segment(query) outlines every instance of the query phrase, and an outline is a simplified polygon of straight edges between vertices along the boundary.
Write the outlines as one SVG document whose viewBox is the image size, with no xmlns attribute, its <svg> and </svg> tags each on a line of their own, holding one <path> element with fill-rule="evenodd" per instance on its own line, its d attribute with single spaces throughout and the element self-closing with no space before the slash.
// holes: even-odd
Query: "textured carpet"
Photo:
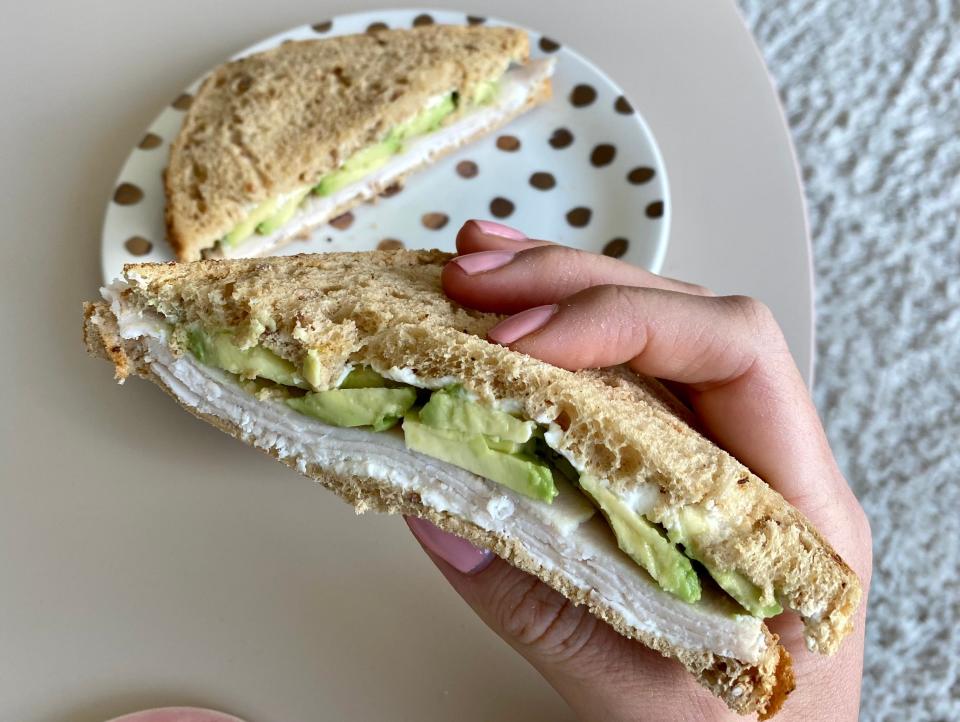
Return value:
<svg viewBox="0 0 960 722">
<path fill-rule="evenodd" d="M 869 606 L 862 720 L 960 720 L 960 427 L 960 2 L 925 0 L 783 0 L 741 0 L 741 7 L 780 91 L 801 163 L 808 201 L 815 260 L 818 344 L 815 397 L 839 462 L 870 517 L 874 540 L 874 574 Z"/>
</svg>

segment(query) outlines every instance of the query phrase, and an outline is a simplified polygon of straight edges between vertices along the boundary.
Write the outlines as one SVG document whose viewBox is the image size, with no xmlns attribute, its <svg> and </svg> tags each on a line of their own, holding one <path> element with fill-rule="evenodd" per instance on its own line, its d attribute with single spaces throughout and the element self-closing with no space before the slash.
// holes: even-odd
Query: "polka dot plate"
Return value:
<svg viewBox="0 0 960 722">
<path fill-rule="evenodd" d="M 666 249 L 670 214 L 668 187 L 662 159 L 648 126 L 617 85 L 594 65 L 559 41 L 529 30 L 533 57 L 556 57 L 553 99 L 494 134 L 465 147 L 408 178 L 403 187 L 388 189 L 376 203 L 362 205 L 314 231 L 308 241 L 295 241 L 276 252 L 284 254 L 408 247 L 453 250 L 456 230 L 469 218 L 490 218 L 517 227 L 530 235 L 617 257 L 659 271 Z M 124 263 L 174 260 L 164 237 L 162 173 L 170 147 L 202 78 L 191 85 L 157 116 L 125 163 L 107 207 L 102 236 L 102 270 L 106 281 L 119 275 Z M 431 23 L 504 25 L 512 23 L 450 11 L 405 10 L 376 11 L 343 15 L 275 35 L 239 53 L 236 57 L 272 48 L 288 40 L 312 39 Z"/>
</svg>

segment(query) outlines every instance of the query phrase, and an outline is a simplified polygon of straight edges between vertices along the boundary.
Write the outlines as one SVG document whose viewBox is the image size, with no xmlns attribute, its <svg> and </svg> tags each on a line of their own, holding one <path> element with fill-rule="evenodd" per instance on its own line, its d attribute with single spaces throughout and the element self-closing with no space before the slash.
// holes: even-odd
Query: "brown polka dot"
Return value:
<svg viewBox="0 0 960 722">
<path fill-rule="evenodd" d="M 138 203 L 143 197 L 143 192 L 138 186 L 128 183 L 121 183 L 116 190 L 113 199 L 118 205 L 132 205 Z"/>
<path fill-rule="evenodd" d="M 577 207 L 572 209 L 566 214 L 566 218 L 569 224 L 575 227 L 583 227 L 589 224 L 592 214 L 591 208 L 583 207 Z"/>
<path fill-rule="evenodd" d="M 539 41 L 539 46 L 541 50 L 545 52 L 550 53 L 554 52 L 560 48 L 560 44 L 553 40 L 547 37 L 541 37 Z"/>
<path fill-rule="evenodd" d="M 571 104 L 576 107 L 584 107 L 590 105 L 595 101 L 597 94 L 595 89 L 590 84 L 578 84 L 572 90 L 569 97 Z"/>
<path fill-rule="evenodd" d="M 521 143 L 519 139 L 511 135 L 502 135 L 497 138 L 496 143 L 497 148 L 503 151 L 509 152 L 513 152 L 517 150 L 521 147 Z"/>
<path fill-rule="evenodd" d="M 597 167 L 605 166 L 609 164 L 614 160 L 616 153 L 616 148 L 611 144 L 602 143 L 595 146 L 591 154 L 590 159 L 591 164 Z"/>
<path fill-rule="evenodd" d="M 438 230 L 447 225 L 449 218 L 447 214 L 439 212 L 431 212 L 423 215 L 421 218 L 422 225 L 431 230 Z"/>
<path fill-rule="evenodd" d="M 154 149 L 162 144 L 162 138 L 154 133 L 147 133 L 143 138 L 138 145 L 138 148 L 146 150 Z"/>
<path fill-rule="evenodd" d="M 556 149 L 562 149 L 570 146 L 573 142 L 574 138 L 571 132 L 565 128 L 557 128 L 552 134 L 549 140 L 549 144 Z"/>
<path fill-rule="evenodd" d="M 486 19 L 485 17 L 477 16 L 472 16 L 468 15 L 466 18 L 468 25 L 477 25 L 485 23 Z"/>
<path fill-rule="evenodd" d="M 650 167 L 641 166 L 633 169 L 627 174 L 627 180 L 632 184 L 637 184 L 637 185 L 649 182 L 655 175 L 655 170 Z"/>
<path fill-rule="evenodd" d="M 428 14 L 424 13 L 419 15 L 415 17 L 412 24 L 416 27 L 424 26 L 433 24 L 434 22 L 433 18 Z"/>
<path fill-rule="evenodd" d="M 493 215 L 498 218 L 504 218 L 510 216 L 513 212 L 515 208 L 514 203 L 507 199 L 502 197 L 495 197 L 490 203 L 490 210 Z"/>
<path fill-rule="evenodd" d="M 535 172 L 530 176 L 529 181 L 530 185 L 540 190 L 549 190 L 555 187 L 556 181 L 553 175 L 548 172 Z"/>
<path fill-rule="evenodd" d="M 375 33 L 383 31 L 388 29 L 388 25 L 386 23 L 377 21 L 379 22 L 374 22 L 368 25 L 366 29 L 366 33 Z"/>
<path fill-rule="evenodd" d="M 398 181 L 386 187 L 382 192 L 381 190 L 380 196 L 384 198 L 389 198 L 396 195 L 401 192 L 402 186 Z"/>
<path fill-rule="evenodd" d="M 474 162 L 469 160 L 465 160 L 458 163 L 456 167 L 456 172 L 462 177 L 468 179 L 475 177 L 479 171 L 477 164 Z"/>
<path fill-rule="evenodd" d="M 654 201 L 646 206 L 645 211 L 646 216 L 653 219 L 662 217 L 664 212 L 664 203 L 661 201 Z"/>
<path fill-rule="evenodd" d="M 178 110 L 185 111 L 189 109 L 193 100 L 193 96 L 188 93 L 181 93 L 172 103 L 172 107 Z"/>
<path fill-rule="evenodd" d="M 604 246 L 602 253 L 607 256 L 615 258 L 622 258 L 628 250 L 629 242 L 626 238 L 619 237 L 611 240 Z"/>
<path fill-rule="evenodd" d="M 397 239 L 391 238 L 387 238 L 380 241 L 377 246 L 378 250 L 398 250 L 404 248 L 404 243 Z"/>
<path fill-rule="evenodd" d="M 332 27 L 332 21 L 328 20 L 318 23 L 314 24 L 311 26 L 314 31 L 318 33 L 326 33 L 330 31 Z"/>
<path fill-rule="evenodd" d="M 140 256 L 148 254 L 152 249 L 152 243 L 148 240 L 140 236 L 132 236 L 125 241 L 124 245 L 126 249 L 131 255 Z"/>
<path fill-rule="evenodd" d="M 614 107 L 617 112 L 623 114 L 630 114 L 634 112 L 632 105 L 624 95 L 620 95 L 615 102 Z"/>
<path fill-rule="evenodd" d="M 339 230 L 345 230 L 351 226 L 354 221 L 354 215 L 349 211 L 335 217 L 329 221 L 329 224 Z"/>
</svg>

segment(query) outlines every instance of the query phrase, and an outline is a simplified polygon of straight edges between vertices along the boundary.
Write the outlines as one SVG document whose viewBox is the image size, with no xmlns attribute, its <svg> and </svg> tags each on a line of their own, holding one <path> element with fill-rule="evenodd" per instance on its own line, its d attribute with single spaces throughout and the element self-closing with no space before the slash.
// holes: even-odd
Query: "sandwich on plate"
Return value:
<svg viewBox="0 0 960 722">
<path fill-rule="evenodd" d="M 435 251 L 387 251 L 126 266 L 123 277 L 102 290 L 103 300 L 85 306 L 84 338 L 90 352 L 110 359 L 120 382 L 133 373 L 156 383 L 185 409 L 324 485 L 360 510 L 416 515 L 494 552 L 590 610 L 619 632 L 677 660 L 736 712 L 772 716 L 794 686 L 790 657 L 763 621 L 787 609 L 801 616 L 809 649 L 831 655 L 850 631 L 861 592 L 858 579 L 806 518 L 742 464 L 690 427 L 685 409 L 655 381 L 623 368 L 569 372 L 487 341 L 486 332 L 503 317 L 463 308 L 443 295 L 439 274 L 451 255 Z"/>
<path fill-rule="evenodd" d="M 408 175 L 469 142 L 491 132 L 550 97 L 553 60 L 529 60 L 529 39 L 523 31 L 505 27 L 428 26 L 290 43 L 222 65 L 203 82 L 172 145 L 164 180 L 166 198 L 165 217 L 168 238 L 179 260 L 197 260 L 203 256 L 238 257 L 262 255 L 396 185 Z"/>
</svg>

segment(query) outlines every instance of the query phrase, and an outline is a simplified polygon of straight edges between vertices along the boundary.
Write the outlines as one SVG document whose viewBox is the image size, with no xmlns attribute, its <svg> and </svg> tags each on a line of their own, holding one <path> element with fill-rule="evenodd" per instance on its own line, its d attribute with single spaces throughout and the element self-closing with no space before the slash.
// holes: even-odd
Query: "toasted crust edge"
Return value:
<svg viewBox="0 0 960 722">
<path fill-rule="evenodd" d="M 586 605 L 590 612 L 627 638 L 634 639 L 683 665 L 706 688 L 738 714 L 757 714 L 760 720 L 769 719 L 780 710 L 795 684 L 790 655 L 779 642 L 779 638 L 763 626 L 768 649 L 758 664 L 751 665 L 732 658 L 682 649 L 631 627 L 617 611 L 600 603 L 589 590 L 577 586 L 560 571 L 551 572 L 543 568 L 521 543 L 477 526 L 470 522 L 425 506 L 416 493 L 399 491 L 369 477 L 341 476 L 312 464 L 302 471 L 294 457 L 281 458 L 274 449 L 263 449 L 254 445 L 237 425 L 183 404 L 173 392 L 149 367 L 139 341 L 121 339 L 115 316 L 105 302 L 84 303 L 83 341 L 89 354 L 110 361 L 114 366 L 116 378 L 121 384 L 131 373 L 153 382 L 190 414 L 267 454 L 299 473 L 320 484 L 354 507 L 358 514 L 370 511 L 419 517 L 493 552 L 517 568 L 533 575 L 576 604 Z"/>
</svg>

